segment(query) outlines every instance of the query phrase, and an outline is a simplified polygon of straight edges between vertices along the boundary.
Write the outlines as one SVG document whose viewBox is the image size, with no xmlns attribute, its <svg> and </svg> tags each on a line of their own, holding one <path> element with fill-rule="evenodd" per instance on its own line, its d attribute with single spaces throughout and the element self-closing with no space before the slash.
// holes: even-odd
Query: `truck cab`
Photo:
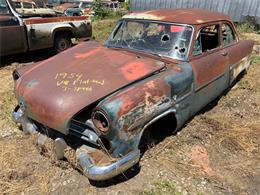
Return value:
<svg viewBox="0 0 260 195">
<path fill-rule="evenodd" d="M 7 1 L 5 0 L 0 0 L 0 35 L 1 33 L 0 39 L 1 45 L 0 50 L 0 54 L 5 54 L 7 55 L 15 52 L 16 53 L 25 52 L 27 49 L 27 43 L 26 39 L 25 28 L 21 19 L 19 18 L 18 13 L 17 13 L 13 11 L 11 6 L 9 6 Z"/>
</svg>

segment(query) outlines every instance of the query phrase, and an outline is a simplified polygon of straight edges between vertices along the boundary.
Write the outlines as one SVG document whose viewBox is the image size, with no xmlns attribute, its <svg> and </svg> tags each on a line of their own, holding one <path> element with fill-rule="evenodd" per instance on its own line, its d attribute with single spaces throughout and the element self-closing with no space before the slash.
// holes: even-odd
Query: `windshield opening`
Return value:
<svg viewBox="0 0 260 195">
<path fill-rule="evenodd" d="M 117 24 L 114 30 L 106 41 L 105 45 L 109 47 L 123 48 L 136 50 L 143 51 L 149 53 L 181 60 L 186 60 L 193 30 L 191 26 L 186 25 L 166 23 L 150 21 L 123 20 L 122 20 Z"/>
</svg>

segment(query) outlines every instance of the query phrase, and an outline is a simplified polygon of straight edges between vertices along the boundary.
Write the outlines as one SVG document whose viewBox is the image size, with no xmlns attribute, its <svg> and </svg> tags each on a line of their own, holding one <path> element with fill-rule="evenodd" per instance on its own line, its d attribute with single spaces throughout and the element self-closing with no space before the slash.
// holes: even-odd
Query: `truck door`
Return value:
<svg viewBox="0 0 260 195">
<path fill-rule="evenodd" d="M 0 41 L 1 45 L 0 50 L 0 55 L 7 55 L 15 53 L 24 52 L 27 50 L 27 46 L 26 42 L 25 31 L 23 24 L 20 24 L 19 20 L 12 14 L 5 0 L 0 0 Z"/>
</svg>

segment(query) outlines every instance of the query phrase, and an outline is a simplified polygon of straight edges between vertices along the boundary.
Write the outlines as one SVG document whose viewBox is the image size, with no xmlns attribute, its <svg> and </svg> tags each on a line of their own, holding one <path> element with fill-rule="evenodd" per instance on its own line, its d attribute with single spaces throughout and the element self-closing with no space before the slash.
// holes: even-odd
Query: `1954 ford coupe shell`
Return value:
<svg viewBox="0 0 260 195">
<path fill-rule="evenodd" d="M 132 13 L 123 17 L 108 39 L 105 46 L 101 46 L 93 41 L 84 43 L 44 61 L 34 65 L 15 70 L 13 74 L 15 82 L 15 92 L 19 105 L 13 113 L 14 120 L 22 123 L 24 129 L 30 132 L 42 128 L 62 133 L 55 141 L 56 147 L 60 149 L 58 155 L 61 156 L 63 145 L 66 144 L 67 135 L 72 135 L 85 142 L 76 152 L 77 159 L 84 172 L 90 179 L 103 180 L 110 178 L 124 171 L 138 162 L 140 155 L 139 144 L 145 129 L 159 119 L 171 114 L 172 120 L 176 127 L 173 131 L 179 129 L 190 117 L 232 85 L 238 75 L 249 68 L 253 42 L 239 40 L 234 26 L 230 18 L 222 14 L 203 10 L 189 9 L 178 9 L 176 10 L 160 10 Z M 173 53 L 170 57 L 165 48 L 169 40 L 175 40 L 175 44 L 170 47 Z M 116 34 L 130 27 L 135 30 L 128 32 L 118 40 Z M 134 48 L 137 43 L 145 48 L 149 44 L 146 51 Z M 153 43 L 161 45 L 152 51 Z M 137 37 L 134 41 L 128 42 L 133 36 Z M 154 41 L 157 34 L 159 37 L 158 42 Z M 146 32 L 150 29 L 154 29 L 151 34 Z M 143 32 L 142 37 L 137 31 Z M 151 24 L 150 28 L 142 30 Z M 157 49 L 162 53 L 156 53 Z"/>
<path fill-rule="evenodd" d="M 128 52 L 121 52 L 103 47 L 94 42 L 82 43 L 77 47 L 72 48 L 69 52 L 64 52 L 58 57 L 53 57 L 34 66 L 27 71 L 22 75 L 22 79 L 17 82 L 16 87 L 16 95 L 19 100 L 23 100 L 26 106 L 26 114 L 31 118 L 54 129 L 60 130 L 67 135 L 67 127 L 68 123 L 73 116 L 83 108 L 105 97 L 121 88 L 146 77 L 164 68 L 164 64 L 156 60 L 145 57 L 137 57 L 133 54 Z"/>
</svg>

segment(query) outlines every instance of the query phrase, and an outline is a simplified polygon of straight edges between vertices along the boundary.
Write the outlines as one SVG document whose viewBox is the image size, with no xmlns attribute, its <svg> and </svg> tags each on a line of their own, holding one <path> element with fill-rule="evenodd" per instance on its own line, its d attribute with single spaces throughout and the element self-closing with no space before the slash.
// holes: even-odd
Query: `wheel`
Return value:
<svg viewBox="0 0 260 195">
<path fill-rule="evenodd" d="M 69 35 L 65 34 L 60 34 L 56 36 L 54 42 L 54 49 L 56 53 L 58 53 L 63 51 L 71 47 L 72 43 Z"/>
</svg>

